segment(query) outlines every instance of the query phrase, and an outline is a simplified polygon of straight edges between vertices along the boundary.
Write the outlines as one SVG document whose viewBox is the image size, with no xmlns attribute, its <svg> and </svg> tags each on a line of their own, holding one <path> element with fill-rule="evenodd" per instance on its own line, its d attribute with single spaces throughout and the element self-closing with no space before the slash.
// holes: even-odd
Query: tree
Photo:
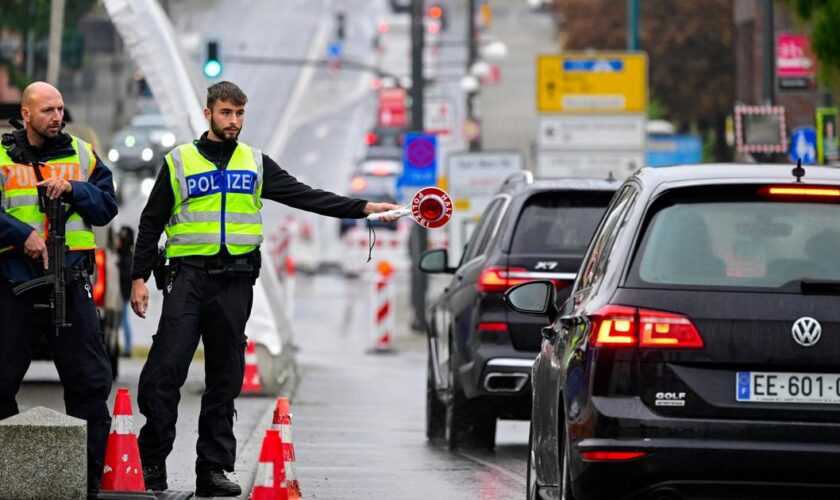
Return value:
<svg viewBox="0 0 840 500">
<path fill-rule="evenodd" d="M 641 3 L 640 22 L 640 40 L 642 49 L 648 53 L 651 96 L 662 104 L 665 116 L 683 131 L 696 126 L 702 133 L 715 132 L 715 156 L 718 160 L 728 159 L 729 154 L 725 142 L 725 118 L 731 113 L 734 100 L 734 82 L 733 13 L 732 0 L 709 0 L 688 2 L 683 0 L 645 0 Z M 559 28 L 567 50 L 624 50 L 626 46 L 626 3 L 612 0 L 556 0 L 555 7 L 558 11 Z"/>
<path fill-rule="evenodd" d="M 833 67 L 834 70 L 840 70 L 840 29 L 840 0 L 792 0 L 798 13 L 802 18 L 812 21 L 812 47 L 820 61 Z"/>
<path fill-rule="evenodd" d="M 37 41 L 43 39 L 48 35 L 51 6 L 51 0 L 0 0 L 0 28 L 25 36 L 30 30 Z M 66 2 L 64 20 L 64 33 L 70 35 L 78 34 L 78 25 L 82 16 L 89 11 L 97 0 L 74 0 Z M 11 60 L 4 58 L 0 53 L 0 65 L 8 68 L 13 83 L 21 87 L 25 86 L 28 82 L 22 71 Z"/>
</svg>

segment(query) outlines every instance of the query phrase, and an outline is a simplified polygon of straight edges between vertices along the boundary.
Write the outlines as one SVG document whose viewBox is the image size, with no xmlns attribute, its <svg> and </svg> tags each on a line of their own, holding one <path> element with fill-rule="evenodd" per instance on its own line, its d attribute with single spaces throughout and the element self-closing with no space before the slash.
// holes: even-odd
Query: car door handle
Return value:
<svg viewBox="0 0 840 500">
<path fill-rule="evenodd" d="M 551 326 L 545 326 L 541 328 L 541 334 L 543 338 L 549 341 L 553 340 L 556 337 L 557 333 L 555 329 Z"/>
</svg>

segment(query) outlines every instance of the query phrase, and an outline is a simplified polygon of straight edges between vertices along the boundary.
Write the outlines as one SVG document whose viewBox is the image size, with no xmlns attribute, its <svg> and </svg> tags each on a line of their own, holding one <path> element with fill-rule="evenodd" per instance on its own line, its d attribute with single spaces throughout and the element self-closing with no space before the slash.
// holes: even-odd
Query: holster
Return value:
<svg viewBox="0 0 840 500">
<path fill-rule="evenodd" d="M 166 284 L 169 272 L 169 264 L 168 266 L 164 247 L 159 247 L 152 270 L 155 281 L 156 287 L 159 290 L 163 290 Z"/>
</svg>

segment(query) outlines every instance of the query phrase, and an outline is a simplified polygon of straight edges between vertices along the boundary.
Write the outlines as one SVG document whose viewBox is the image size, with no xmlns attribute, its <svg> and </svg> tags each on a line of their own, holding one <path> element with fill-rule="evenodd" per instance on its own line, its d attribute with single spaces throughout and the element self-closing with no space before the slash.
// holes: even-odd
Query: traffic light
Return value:
<svg viewBox="0 0 840 500">
<path fill-rule="evenodd" d="M 335 19 L 336 29 L 335 38 L 340 41 L 344 40 L 346 36 L 346 15 L 342 12 L 340 12 L 335 15 Z"/>
<path fill-rule="evenodd" d="M 222 66 L 219 53 L 219 42 L 215 41 L 208 41 L 206 45 L 206 56 L 203 69 L 205 75 L 209 78 L 215 78 L 219 77 L 222 71 Z"/>
</svg>

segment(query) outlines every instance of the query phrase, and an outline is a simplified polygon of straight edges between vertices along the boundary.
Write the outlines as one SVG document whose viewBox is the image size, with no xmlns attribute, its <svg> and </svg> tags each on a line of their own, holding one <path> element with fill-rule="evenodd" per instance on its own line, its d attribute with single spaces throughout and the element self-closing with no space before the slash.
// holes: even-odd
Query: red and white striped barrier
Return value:
<svg viewBox="0 0 840 500">
<path fill-rule="evenodd" d="M 393 352 L 392 342 L 395 329 L 395 294 L 392 280 L 393 274 L 393 269 L 387 261 L 379 261 L 378 272 L 371 281 L 371 300 L 369 301 L 372 306 L 370 316 L 372 320 L 372 326 L 371 330 L 375 336 L 373 344 L 368 352 L 381 353 Z"/>
</svg>

